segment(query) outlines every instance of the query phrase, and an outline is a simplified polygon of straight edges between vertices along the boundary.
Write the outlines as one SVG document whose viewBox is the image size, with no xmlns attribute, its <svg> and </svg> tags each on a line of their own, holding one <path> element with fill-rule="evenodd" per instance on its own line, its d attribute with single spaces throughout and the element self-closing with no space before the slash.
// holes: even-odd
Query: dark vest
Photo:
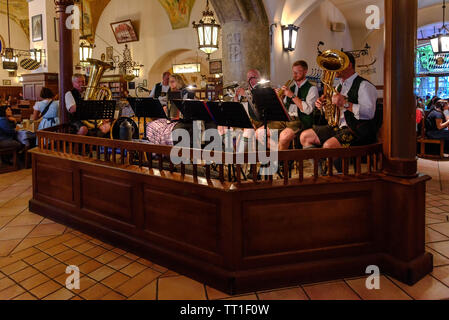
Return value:
<svg viewBox="0 0 449 320">
<path fill-rule="evenodd" d="M 154 98 L 157 99 L 161 96 L 163 87 L 162 83 L 157 83 L 155 87 L 155 91 Z"/>
<path fill-rule="evenodd" d="M 307 115 L 300 111 L 298 107 L 298 112 L 299 118 L 301 122 L 302 130 L 304 130 L 312 128 L 313 126 L 314 119 L 313 114 Z M 298 89 L 298 98 L 303 101 L 306 101 L 308 95 L 310 90 L 313 86 L 309 81 L 306 81 L 302 87 Z M 287 104 L 285 105 L 289 106 L 294 103 L 292 99 L 291 98 L 287 98 Z M 296 86 L 297 85 L 294 85 L 289 89 L 293 92 L 295 92 Z"/>
<path fill-rule="evenodd" d="M 82 98 L 81 94 L 77 89 L 73 88 L 70 92 L 71 92 L 77 106 L 78 106 L 83 99 Z M 75 114 L 68 113 L 69 117 L 70 122 L 76 121 L 77 118 L 76 111 Z"/>
<path fill-rule="evenodd" d="M 382 107 L 377 103 L 375 117 L 371 120 L 357 120 L 352 112 L 344 112 L 346 122 L 349 128 L 356 134 L 357 138 L 356 144 L 368 144 L 375 143 L 377 139 L 377 133 L 381 126 L 382 122 Z M 355 104 L 359 104 L 359 93 L 361 84 L 365 81 L 369 81 L 359 76 L 357 76 L 354 80 L 352 85 L 347 95 L 348 97 L 348 102 Z M 341 91 L 341 84 L 337 90 L 337 91 Z"/>
</svg>

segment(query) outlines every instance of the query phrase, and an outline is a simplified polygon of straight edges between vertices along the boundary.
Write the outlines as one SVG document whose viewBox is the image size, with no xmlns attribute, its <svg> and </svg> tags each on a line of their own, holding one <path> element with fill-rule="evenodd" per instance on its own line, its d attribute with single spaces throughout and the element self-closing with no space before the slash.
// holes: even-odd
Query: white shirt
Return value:
<svg viewBox="0 0 449 320">
<path fill-rule="evenodd" d="M 71 112 L 70 111 L 71 107 L 75 105 L 76 107 L 76 102 L 71 91 L 68 91 L 65 95 L 65 104 L 67 111 Z"/>
<path fill-rule="evenodd" d="M 360 86 L 358 100 L 359 104 L 354 104 L 352 108 L 354 115 L 357 120 L 370 120 L 374 119 L 376 111 L 376 107 L 378 95 L 376 87 L 368 81 L 363 81 Z M 342 86 L 341 94 L 346 98 L 353 84 L 354 80 L 359 76 L 356 72 L 354 75 L 353 75 L 345 81 L 341 81 L 340 83 Z M 346 120 L 345 119 L 344 112 L 342 112 L 340 122 L 340 128 L 347 126 Z"/>
<path fill-rule="evenodd" d="M 162 91 L 160 92 L 165 93 L 167 93 L 168 92 L 170 88 L 169 85 L 165 86 L 161 83 L 159 83 L 157 84 L 162 84 Z M 150 94 L 150 98 L 154 98 L 156 90 L 156 86 L 158 85 L 155 85 L 152 90 Z"/>
<path fill-rule="evenodd" d="M 318 90 L 316 86 L 312 86 L 309 91 L 305 101 L 302 100 L 302 105 L 303 109 L 302 112 L 307 115 L 309 115 L 313 113 L 315 105 L 315 102 L 319 99 L 319 95 Z M 294 103 L 293 103 L 288 106 L 289 114 L 292 117 L 299 117 L 299 115 L 298 111 L 299 107 Z M 298 86 L 298 85 L 295 81 L 295 88 L 294 93 L 297 97 L 299 93 L 299 89 L 303 87 L 307 81 L 306 79 Z M 287 102 L 287 98 L 283 101 Z"/>
<path fill-rule="evenodd" d="M 449 110 L 444 110 L 444 114 L 447 120 L 449 117 Z"/>
</svg>

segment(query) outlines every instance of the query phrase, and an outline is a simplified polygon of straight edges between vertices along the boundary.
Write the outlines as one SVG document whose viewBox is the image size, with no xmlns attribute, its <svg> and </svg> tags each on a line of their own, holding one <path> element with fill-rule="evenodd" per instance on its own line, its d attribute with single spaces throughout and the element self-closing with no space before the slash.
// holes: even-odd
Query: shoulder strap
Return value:
<svg viewBox="0 0 449 320">
<path fill-rule="evenodd" d="M 41 114 L 41 116 L 40 120 L 42 120 L 46 114 L 48 112 L 51 105 L 51 104 L 55 101 L 51 100 L 50 101 L 45 108 Z"/>
</svg>

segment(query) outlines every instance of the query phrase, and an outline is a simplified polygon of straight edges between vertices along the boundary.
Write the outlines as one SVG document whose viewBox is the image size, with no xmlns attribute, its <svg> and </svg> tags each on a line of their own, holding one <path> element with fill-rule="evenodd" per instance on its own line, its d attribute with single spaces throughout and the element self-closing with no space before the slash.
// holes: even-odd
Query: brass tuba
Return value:
<svg viewBox="0 0 449 320">
<path fill-rule="evenodd" d="M 89 62 L 91 68 L 89 76 L 88 82 L 85 93 L 84 100 L 112 100 L 112 93 L 110 89 L 106 87 L 99 86 L 101 79 L 106 71 L 114 69 L 112 65 L 99 60 L 93 59 L 88 59 L 88 64 Z M 95 128 L 95 121 L 83 121 L 83 124 L 87 126 L 90 130 L 91 129 Z M 97 126 L 100 127 L 103 123 L 103 121 L 98 121 Z"/>
<path fill-rule="evenodd" d="M 324 86 L 324 99 L 322 112 L 324 112 L 326 120 L 328 121 L 329 126 L 336 127 L 339 125 L 341 114 L 340 108 L 333 104 L 332 103 L 332 97 L 337 92 L 333 85 L 337 73 L 346 69 L 349 65 L 349 58 L 344 52 L 337 50 L 327 50 L 318 56 L 317 61 L 319 67 L 324 70 L 324 73 L 322 81 Z"/>
</svg>

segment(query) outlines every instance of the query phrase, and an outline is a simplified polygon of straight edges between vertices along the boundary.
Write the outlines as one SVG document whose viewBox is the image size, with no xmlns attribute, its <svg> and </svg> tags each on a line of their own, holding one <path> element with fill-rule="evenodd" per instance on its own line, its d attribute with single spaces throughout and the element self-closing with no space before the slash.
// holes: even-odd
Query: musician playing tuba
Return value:
<svg viewBox="0 0 449 320">
<path fill-rule="evenodd" d="M 303 132 L 301 135 L 301 143 L 305 149 L 316 148 L 314 147 L 333 148 L 348 147 L 352 145 L 364 145 L 375 143 L 377 139 L 376 116 L 377 90 L 375 86 L 365 79 L 359 76 L 355 71 L 355 57 L 350 53 L 337 52 L 332 50 L 327 52 L 331 54 L 338 54 L 340 58 L 349 60 L 347 68 L 341 71 L 337 72 L 336 76 L 340 79 L 340 83 L 335 90 L 337 92 L 331 96 L 331 104 L 339 109 L 339 120 L 336 126 L 329 125 L 316 127 Z M 327 97 L 323 96 L 316 101 L 316 106 L 319 110 L 323 109 Z"/>
</svg>

